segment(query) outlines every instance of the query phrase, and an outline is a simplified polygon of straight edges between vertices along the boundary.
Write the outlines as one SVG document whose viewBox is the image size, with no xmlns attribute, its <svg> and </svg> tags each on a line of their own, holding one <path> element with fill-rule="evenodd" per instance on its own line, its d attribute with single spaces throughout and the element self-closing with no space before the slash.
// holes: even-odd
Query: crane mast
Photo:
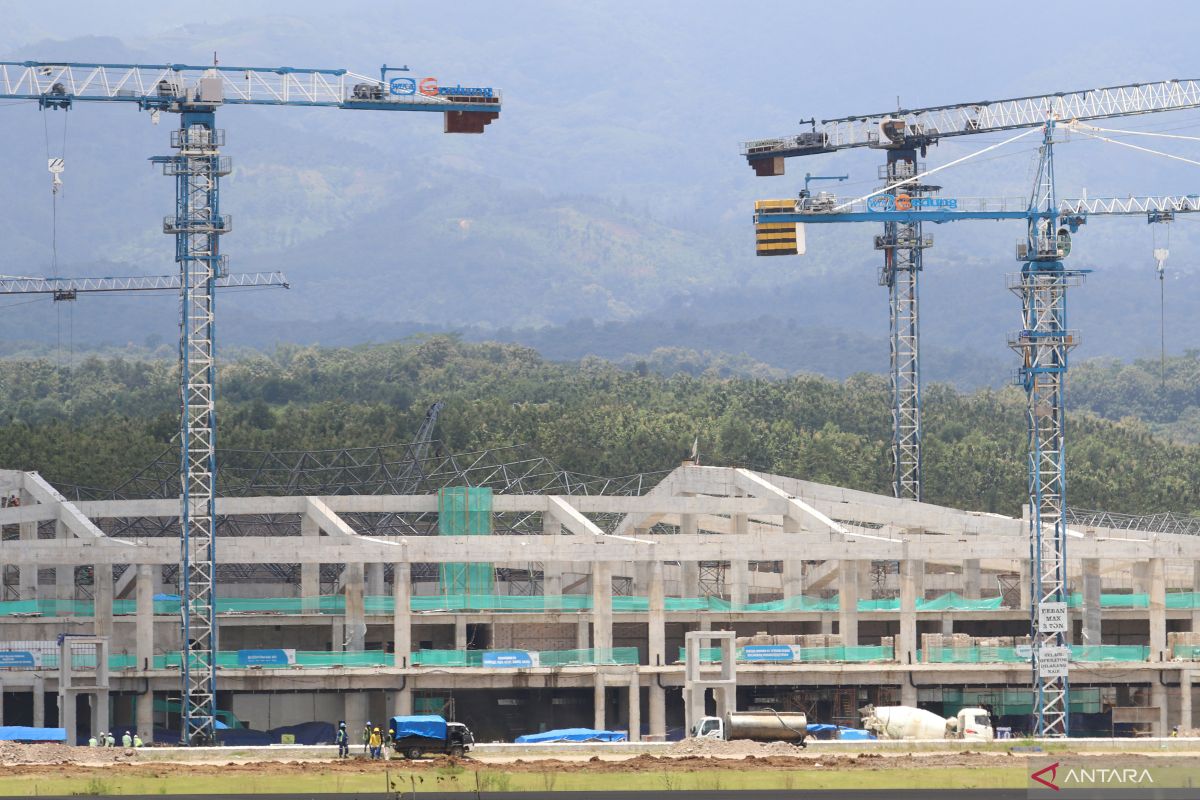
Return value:
<svg viewBox="0 0 1200 800">
<path fill-rule="evenodd" d="M 501 93 L 489 87 L 440 86 L 436 78 L 415 79 L 404 75 L 409 68 L 383 66 L 377 79 L 338 69 L 263 68 L 216 66 L 27 62 L 0 62 L 0 99 L 35 100 L 42 109 L 70 109 L 77 101 L 127 103 L 149 112 L 156 121 L 163 111 L 180 115 L 179 128 L 171 133 L 172 155 L 151 158 L 176 184 L 175 212 L 163 220 L 163 232 L 174 236 L 180 295 L 180 432 L 181 622 L 184 648 L 181 741 L 184 745 L 212 743 L 216 728 L 215 508 L 216 452 L 215 361 L 215 287 L 226 266 L 218 242 L 231 228 L 230 217 L 221 213 L 219 179 L 230 172 L 230 160 L 219 153 L 225 142 L 224 131 L 216 127 L 215 111 L 224 104 L 288 107 L 329 107 L 352 110 L 420 111 L 443 113 L 445 133 L 481 133 L 501 112 Z"/>
</svg>

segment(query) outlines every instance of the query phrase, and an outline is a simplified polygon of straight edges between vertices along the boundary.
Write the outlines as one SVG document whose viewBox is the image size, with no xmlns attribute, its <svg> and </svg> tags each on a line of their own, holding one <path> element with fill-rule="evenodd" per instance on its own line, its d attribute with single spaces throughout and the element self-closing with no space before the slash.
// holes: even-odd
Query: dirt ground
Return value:
<svg viewBox="0 0 1200 800">
<path fill-rule="evenodd" d="M 693 772 L 702 770 L 833 771 L 1011 767 L 1020 765 L 1028 756 L 1044 757 L 1040 754 L 962 750 L 951 752 L 821 754 L 784 743 L 761 744 L 747 741 L 689 741 L 676 743 L 659 755 L 555 757 L 516 756 L 484 759 L 438 757 L 411 761 L 400 759 L 373 762 L 364 758 L 305 760 L 286 753 L 252 752 L 248 760 L 230 760 L 216 752 L 212 761 L 198 763 L 141 758 L 135 750 L 0 743 L 0 776 L 45 775 L 60 765 L 71 765 L 74 776 L 134 774 L 146 777 L 227 775 L 239 773 L 282 776 L 314 773 L 355 774 L 407 770 L 439 774 L 461 771 L 479 771 L 498 768 L 511 773 L 588 773 Z M 1123 761 L 1155 758 L 1151 755 L 1123 754 Z M 1100 753 L 1080 755 L 1084 758 L 1112 758 Z"/>
<path fill-rule="evenodd" d="M 967 750 L 953 753 L 906 754 L 813 754 L 784 743 L 761 745 L 751 742 L 681 742 L 661 756 L 643 754 L 620 759 L 593 756 L 585 760 L 515 757 L 501 761 L 506 772 L 574 772 L 597 773 L 721 770 L 835 770 L 1013 766 L 1022 756 L 1006 753 L 980 753 Z M 73 774 L 108 773 L 136 770 L 144 776 L 214 775 L 244 772 L 259 775 L 288 775 L 317 771 L 333 773 L 357 773 L 404 769 L 434 772 L 450 770 L 481 770 L 500 765 L 494 760 L 456 759 L 447 757 L 429 758 L 413 762 L 405 760 L 373 761 L 362 759 L 307 761 L 293 759 L 275 760 L 266 752 L 260 760 L 195 763 L 140 760 L 136 751 L 120 749 L 71 748 L 54 745 L 19 745 L 0 743 L 0 776 L 45 774 L 49 766 L 74 765 Z"/>
</svg>

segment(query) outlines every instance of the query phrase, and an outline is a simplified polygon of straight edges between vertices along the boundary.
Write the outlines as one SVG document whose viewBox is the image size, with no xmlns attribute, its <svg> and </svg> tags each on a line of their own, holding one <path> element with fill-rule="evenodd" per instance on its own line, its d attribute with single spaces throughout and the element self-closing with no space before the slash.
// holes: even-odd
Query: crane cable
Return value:
<svg viewBox="0 0 1200 800">
<path fill-rule="evenodd" d="M 57 230 L 57 209 L 59 196 L 63 186 L 61 176 L 65 168 L 68 135 L 67 130 L 67 121 L 70 117 L 64 116 L 60 154 L 57 158 L 51 154 L 47 109 L 43 109 L 43 123 L 47 168 L 52 176 L 51 264 L 50 275 L 58 275 Z M 60 372 L 62 367 L 62 316 L 60 307 L 57 312 L 57 342 L 56 346 Z M 73 360 L 73 308 L 68 308 L 69 339 L 68 364 Z"/>
<path fill-rule="evenodd" d="M 908 177 L 858 198 L 844 202 L 833 209 L 834 212 L 843 211 L 858 203 L 889 192 L 894 189 L 907 184 L 914 184 L 928 176 L 957 165 L 1039 131 L 1041 128 L 1032 128 L 996 143 L 988 146 L 955 160 L 913 176 Z"/>
<path fill-rule="evenodd" d="M 1077 122 L 1067 123 L 1067 128 L 1072 131 L 1094 139 L 1107 142 L 1140 151 L 1187 163 L 1193 165 L 1200 166 L 1200 161 L 1195 160 L 1145 147 L 1103 136 L 1084 130 L 1085 126 Z"/>
</svg>

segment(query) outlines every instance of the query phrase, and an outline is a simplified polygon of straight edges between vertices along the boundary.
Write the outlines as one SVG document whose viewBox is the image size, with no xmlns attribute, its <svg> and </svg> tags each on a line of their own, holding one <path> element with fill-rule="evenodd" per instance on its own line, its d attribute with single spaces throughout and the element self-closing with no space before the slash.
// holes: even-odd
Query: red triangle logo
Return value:
<svg viewBox="0 0 1200 800">
<path fill-rule="evenodd" d="M 1060 791 L 1059 786 L 1054 783 L 1059 762 L 1056 762 L 1039 770 L 1031 775 L 1032 780 L 1042 784 L 1056 791 Z M 1045 773 L 1050 773 L 1048 780 L 1042 777 Z"/>
</svg>

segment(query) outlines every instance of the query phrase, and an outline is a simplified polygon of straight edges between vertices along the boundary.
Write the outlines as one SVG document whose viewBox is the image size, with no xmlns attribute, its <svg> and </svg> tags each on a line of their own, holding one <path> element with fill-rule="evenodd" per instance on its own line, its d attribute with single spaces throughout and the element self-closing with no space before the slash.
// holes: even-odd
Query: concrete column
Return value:
<svg viewBox="0 0 1200 800">
<path fill-rule="evenodd" d="M 40 675 L 35 675 L 33 679 L 33 727 L 45 727 L 45 691 L 44 678 Z"/>
<path fill-rule="evenodd" d="M 851 559 L 841 559 L 838 566 L 839 572 L 838 582 L 839 588 L 839 633 L 845 646 L 858 646 L 858 612 L 857 603 L 859 596 L 859 562 Z"/>
<path fill-rule="evenodd" d="M 413 714 L 413 700 L 415 684 L 415 679 L 412 675 L 405 678 L 405 684 L 404 688 L 398 690 L 393 693 L 393 701 L 392 714 L 396 716 L 409 716 Z"/>
<path fill-rule="evenodd" d="M 650 567 L 648 601 L 648 616 L 647 663 L 653 667 L 667 664 L 665 648 L 665 599 L 663 573 L 663 565 L 661 561 L 649 562 Z"/>
<path fill-rule="evenodd" d="M 343 584 L 345 604 L 345 617 L 347 650 L 359 652 L 365 650 L 365 617 L 364 594 L 364 565 L 360 563 L 346 563 L 343 574 Z"/>
<path fill-rule="evenodd" d="M 834 617 L 832 613 L 824 612 L 820 615 L 821 634 L 830 635 L 833 633 L 833 627 Z"/>
<path fill-rule="evenodd" d="M 4 715 L 4 689 L 3 680 L 0 680 L 0 727 L 5 726 Z"/>
<path fill-rule="evenodd" d="M 154 694 L 151 689 L 136 697 L 136 729 L 144 743 L 151 743 L 153 736 L 153 712 Z"/>
<path fill-rule="evenodd" d="M 654 741 L 665 741 L 666 731 L 666 722 L 665 715 L 666 695 L 665 690 L 658 685 L 657 676 L 651 676 L 648 688 L 649 716 L 649 738 Z"/>
<path fill-rule="evenodd" d="M 467 623 L 464 617 L 458 614 L 455 618 L 455 650 L 466 650 L 468 647 L 468 636 Z"/>
<path fill-rule="evenodd" d="M 60 565 L 55 570 L 55 599 L 62 601 L 70 601 L 75 599 L 75 565 Z M 63 540 L 70 538 L 70 533 L 66 525 L 59 521 L 55 521 L 55 527 L 56 539 Z"/>
<path fill-rule="evenodd" d="M 749 530 L 748 523 L 748 514 L 733 514 L 731 517 L 731 528 L 733 533 L 739 535 L 747 534 Z"/>
<path fill-rule="evenodd" d="M 593 637 L 593 646 L 598 652 L 596 657 L 601 658 L 612 649 L 612 563 L 605 561 L 593 562 L 592 569 L 593 608 L 592 613 Z"/>
<path fill-rule="evenodd" d="M 1167 694 L 1166 689 L 1156 677 L 1150 684 L 1151 689 L 1150 706 L 1158 710 L 1158 720 L 1154 723 L 1152 735 L 1156 737 L 1165 737 L 1168 732 L 1167 703 Z"/>
<path fill-rule="evenodd" d="M 606 684 L 604 673 L 597 671 L 594 676 L 594 722 L 593 727 L 597 730 L 604 730 L 606 727 Z"/>
<path fill-rule="evenodd" d="M 798 559 L 787 559 L 782 561 L 782 594 L 785 599 L 803 596 L 803 562 Z"/>
<path fill-rule="evenodd" d="M 749 602 L 750 577 L 749 560 L 731 560 L 728 568 L 730 603 L 744 605 Z"/>
<path fill-rule="evenodd" d="M 1032 568 L 1030 559 L 1026 558 L 1019 560 L 1019 568 L 1020 608 L 1026 610 L 1032 608 Z"/>
<path fill-rule="evenodd" d="M 915 663 L 919 644 L 917 632 L 916 601 L 923 596 L 924 561 L 906 558 L 900 562 L 900 621 L 899 636 L 895 643 L 896 660 L 902 664 Z"/>
<path fill-rule="evenodd" d="M 680 563 L 680 577 L 679 596 L 688 598 L 699 597 L 703 594 L 700 589 L 700 566 L 698 561 L 685 561 Z"/>
<path fill-rule="evenodd" d="M 136 607 L 136 661 L 138 669 L 151 669 L 153 664 L 154 646 L 153 572 L 151 565 L 132 565 L 128 568 L 138 570 L 135 585 Z"/>
<path fill-rule="evenodd" d="M 545 561 L 543 565 L 543 596 L 557 598 L 562 596 L 564 584 L 563 574 L 568 571 L 569 563 L 558 561 Z M 561 522 L 548 513 L 542 513 L 542 535 L 549 536 L 557 536 L 562 534 L 562 527 Z M 561 608 L 561 604 L 556 601 L 547 600 L 545 608 L 549 610 Z"/>
<path fill-rule="evenodd" d="M 695 514 L 680 514 L 680 533 L 683 535 L 698 535 L 698 520 Z"/>
<path fill-rule="evenodd" d="M 94 611 L 94 635 L 113 637 L 113 602 L 114 586 L 112 566 L 107 564 L 93 565 L 94 582 L 93 589 Z"/>
<path fill-rule="evenodd" d="M 584 650 L 590 648 L 590 626 L 589 621 L 586 617 L 581 617 L 577 620 L 576 627 L 576 650 Z"/>
<path fill-rule="evenodd" d="M 1200 560 L 1193 562 L 1193 584 L 1192 588 L 1193 596 L 1198 602 L 1200 599 Z M 1192 617 L 1191 632 L 1200 632 L 1200 602 L 1193 606 L 1191 615 Z"/>
<path fill-rule="evenodd" d="M 963 564 L 963 596 L 968 599 L 981 599 L 981 568 L 979 559 L 966 559 Z"/>
<path fill-rule="evenodd" d="M 1193 670 L 1190 668 L 1180 669 L 1180 720 L 1179 725 L 1182 730 L 1193 728 L 1192 692 L 1193 680 Z"/>
<path fill-rule="evenodd" d="M 1152 558 L 1148 563 L 1149 625 L 1149 636 L 1151 660 L 1157 661 L 1163 658 L 1166 647 L 1166 604 L 1165 589 L 1166 583 L 1165 558 Z"/>
<path fill-rule="evenodd" d="M 78 725 L 75 702 L 75 695 L 71 693 L 59 693 L 57 697 L 59 716 L 59 727 L 64 728 L 67 738 L 67 743 L 72 746 L 76 746 L 78 739 Z M 44 727 L 44 707 L 42 708 L 41 721 L 39 721 L 38 709 L 44 701 L 43 695 L 35 690 L 34 699 L 35 703 L 34 710 L 34 727 Z M 98 733 L 93 726 L 92 734 L 98 737 Z"/>
<path fill-rule="evenodd" d="M 641 742 L 641 698 L 640 677 L 635 666 L 629 681 L 628 690 L 628 742 Z"/>
<path fill-rule="evenodd" d="M 385 595 L 385 569 L 383 563 L 370 563 L 366 565 L 366 592 L 367 596 L 377 597 Z"/>
<path fill-rule="evenodd" d="M 398 667 L 406 666 L 412 650 L 411 575 L 411 565 L 407 562 L 394 562 L 393 567 L 393 589 L 394 611 L 393 623 L 394 665 Z"/>
<path fill-rule="evenodd" d="M 944 635 L 951 635 L 954 631 L 953 618 L 949 613 L 945 613 L 940 616 L 941 632 Z"/>
<path fill-rule="evenodd" d="M 918 695 L 917 688 L 910 683 L 910 675 L 906 675 L 904 681 L 901 685 L 900 706 L 917 707 L 918 703 Z"/>
<path fill-rule="evenodd" d="M 1101 619 L 1101 590 L 1100 559 L 1089 558 L 1082 560 L 1082 596 L 1083 603 L 1081 633 L 1082 645 L 1087 646 L 1099 646 L 1102 642 Z"/>
<path fill-rule="evenodd" d="M 320 580 L 320 571 L 321 565 L 317 563 L 301 563 L 300 568 L 300 585 L 299 589 L 304 611 L 314 613 L 319 610 Z M 304 514 L 301 518 L 301 536 L 314 538 L 319 537 L 320 532 L 316 520 Z"/>
<path fill-rule="evenodd" d="M 105 690 L 97 690 L 90 695 L 92 731 L 102 731 L 107 732 L 111 730 L 109 707 L 109 692 Z"/>
<path fill-rule="evenodd" d="M 21 600 L 35 600 L 40 599 L 38 587 L 38 577 L 39 565 L 29 563 L 22 563 L 20 567 L 19 586 Z M 19 539 L 23 542 L 35 542 L 38 537 L 38 521 L 19 523 Z M 22 489 L 19 494 L 22 505 L 34 505 L 34 498 Z"/>
<path fill-rule="evenodd" d="M 346 628 L 344 618 L 335 616 L 330 621 L 331 652 L 343 652 L 346 648 Z"/>
<path fill-rule="evenodd" d="M 349 690 L 344 693 L 344 705 L 343 718 L 346 723 L 351 742 L 352 752 L 358 752 L 357 748 L 361 748 L 361 730 L 368 720 L 368 696 L 366 692 Z"/>
</svg>

